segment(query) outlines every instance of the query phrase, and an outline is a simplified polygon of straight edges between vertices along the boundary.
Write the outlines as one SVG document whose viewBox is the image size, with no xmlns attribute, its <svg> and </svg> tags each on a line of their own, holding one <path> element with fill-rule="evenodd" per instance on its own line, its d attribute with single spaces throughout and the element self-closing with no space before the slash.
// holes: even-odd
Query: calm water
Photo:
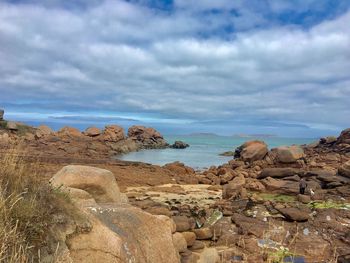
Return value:
<svg viewBox="0 0 350 263">
<path fill-rule="evenodd" d="M 224 163 L 233 158 L 231 157 L 218 156 L 219 154 L 228 151 L 233 151 L 238 146 L 248 140 L 252 140 L 254 138 L 243 138 L 220 136 L 192 136 L 189 135 L 185 136 L 164 136 L 167 141 L 171 144 L 176 140 L 181 140 L 191 145 L 190 147 L 185 149 L 172 149 L 150 150 L 145 150 L 137 152 L 133 152 L 122 156 L 117 156 L 118 159 L 130 161 L 137 161 L 154 164 L 163 165 L 170 162 L 179 161 L 196 169 L 200 169 L 208 167 L 212 165 L 219 165 Z M 270 148 L 271 148 L 283 145 L 302 144 L 306 144 L 315 141 L 315 139 L 305 138 L 284 138 L 273 137 L 260 139 L 266 142 Z"/>
</svg>

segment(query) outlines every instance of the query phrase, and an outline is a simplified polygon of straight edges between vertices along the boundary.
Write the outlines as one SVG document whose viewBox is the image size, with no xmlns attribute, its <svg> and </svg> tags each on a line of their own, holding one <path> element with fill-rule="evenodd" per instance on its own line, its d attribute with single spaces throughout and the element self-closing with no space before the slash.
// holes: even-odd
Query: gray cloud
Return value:
<svg viewBox="0 0 350 263">
<path fill-rule="evenodd" d="M 247 120 L 261 125 L 280 122 L 286 125 L 299 125 L 319 129 L 337 130 L 349 126 L 350 78 L 350 11 L 307 29 L 293 25 L 282 26 L 270 23 L 251 8 L 247 8 L 243 1 L 214 1 L 199 1 L 185 1 L 179 0 L 174 3 L 175 11 L 168 12 L 133 3 L 118 1 L 95 2 L 90 6 L 79 8 L 62 8 L 54 1 L 48 2 L 43 6 L 29 3 L 14 5 L 0 2 L 0 105 L 23 108 L 29 111 L 100 111 L 132 114 L 141 118 L 146 114 L 153 114 L 155 122 L 161 119 L 177 119 L 196 122 L 218 119 L 224 122 Z M 288 4 L 281 6 L 281 1 L 270 1 L 269 7 L 277 13 L 293 8 Z M 220 9 L 225 15 L 200 16 L 197 12 L 205 12 L 214 8 Z M 241 30 L 220 34 L 220 29 L 229 25 Z M 301 1 L 305 4 L 298 5 L 302 11 L 315 1 Z M 232 9 L 238 10 L 237 17 L 226 14 Z M 265 27 L 254 27 L 259 23 Z"/>
</svg>

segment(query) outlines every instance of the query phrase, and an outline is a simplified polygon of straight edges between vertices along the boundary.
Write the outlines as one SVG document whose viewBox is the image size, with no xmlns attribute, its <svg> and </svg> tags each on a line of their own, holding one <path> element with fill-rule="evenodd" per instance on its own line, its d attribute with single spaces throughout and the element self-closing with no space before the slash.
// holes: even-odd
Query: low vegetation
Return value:
<svg viewBox="0 0 350 263">
<path fill-rule="evenodd" d="M 36 167 L 35 163 L 27 164 L 17 156 L 16 152 L 13 152 L 0 157 L 0 262 L 13 263 L 40 262 L 40 256 L 44 247 L 46 247 L 55 240 L 54 233 L 50 231 L 51 227 L 54 223 L 55 214 L 68 214 L 68 210 L 73 209 L 72 203 L 67 202 L 68 197 L 60 192 L 51 188 L 49 184 L 40 181 L 36 171 Z"/>
</svg>

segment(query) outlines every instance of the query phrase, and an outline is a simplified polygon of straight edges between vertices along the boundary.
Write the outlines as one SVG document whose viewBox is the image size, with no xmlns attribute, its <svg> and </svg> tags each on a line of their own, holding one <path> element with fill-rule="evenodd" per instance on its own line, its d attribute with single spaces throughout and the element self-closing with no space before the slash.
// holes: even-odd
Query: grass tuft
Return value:
<svg viewBox="0 0 350 263">
<path fill-rule="evenodd" d="M 13 263 L 17 263 L 38 262 L 38 255 L 40 255 L 40 250 L 55 239 L 55 235 L 50 230 L 54 224 L 54 214 L 69 214 L 70 210 L 74 209 L 72 204 L 67 201 L 67 196 L 61 193 L 56 189 L 52 189 L 49 184 L 41 181 L 36 170 L 37 165 L 34 163 L 25 163 L 14 151 L 0 157 L 0 262 Z"/>
</svg>

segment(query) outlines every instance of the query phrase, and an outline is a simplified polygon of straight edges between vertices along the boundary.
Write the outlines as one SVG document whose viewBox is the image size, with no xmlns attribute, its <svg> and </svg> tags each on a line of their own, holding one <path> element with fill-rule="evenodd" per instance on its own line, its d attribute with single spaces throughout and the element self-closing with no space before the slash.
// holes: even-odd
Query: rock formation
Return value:
<svg viewBox="0 0 350 263">
<path fill-rule="evenodd" d="M 244 161 L 251 162 L 259 160 L 261 160 L 264 158 L 268 151 L 267 145 L 263 142 L 261 141 L 249 141 L 238 147 L 235 151 L 235 158 L 239 158 Z"/>
<path fill-rule="evenodd" d="M 186 143 L 182 141 L 175 141 L 174 144 L 173 144 L 169 147 L 176 149 L 184 149 L 190 146 L 189 145 L 189 144 Z"/>
<path fill-rule="evenodd" d="M 4 110 L 0 109 L 0 121 L 4 120 L 3 119 L 4 114 Z"/>
</svg>

